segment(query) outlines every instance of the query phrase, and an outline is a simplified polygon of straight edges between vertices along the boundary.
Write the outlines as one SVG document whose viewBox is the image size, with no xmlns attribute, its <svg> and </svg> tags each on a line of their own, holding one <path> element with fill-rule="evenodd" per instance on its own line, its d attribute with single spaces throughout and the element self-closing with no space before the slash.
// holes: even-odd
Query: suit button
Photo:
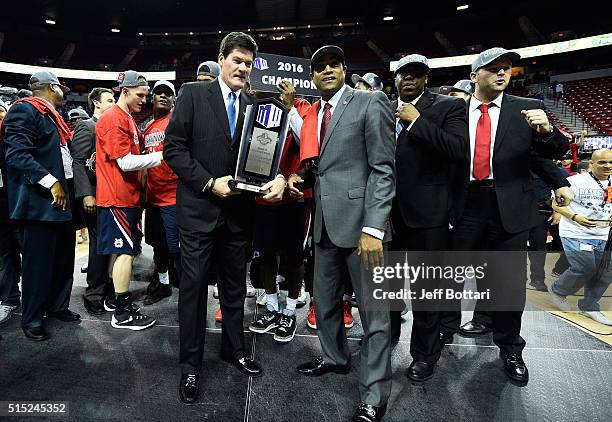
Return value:
<svg viewBox="0 0 612 422">
<path fill-rule="evenodd" d="M 319 175 L 319 177 L 323 177 L 324 176 L 324 172 L 320 172 Z"/>
</svg>

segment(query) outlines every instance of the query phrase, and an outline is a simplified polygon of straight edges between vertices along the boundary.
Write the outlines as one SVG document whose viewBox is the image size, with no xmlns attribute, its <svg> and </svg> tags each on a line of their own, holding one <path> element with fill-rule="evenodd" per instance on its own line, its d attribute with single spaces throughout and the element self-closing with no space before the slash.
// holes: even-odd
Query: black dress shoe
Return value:
<svg viewBox="0 0 612 422">
<path fill-rule="evenodd" d="M 182 374 L 179 386 L 179 394 L 180 400 L 184 403 L 189 404 L 193 404 L 197 401 L 199 389 L 199 376 L 195 374 Z"/>
<path fill-rule="evenodd" d="M 45 329 L 41 326 L 42 327 L 27 328 L 23 328 L 23 331 L 26 337 L 31 340 L 36 341 L 44 341 L 49 339 L 49 336 Z"/>
<path fill-rule="evenodd" d="M 144 299 L 143 304 L 147 306 L 151 305 L 160 301 L 163 299 L 172 295 L 172 287 L 168 284 L 159 283 L 156 288 L 149 292 L 147 292 L 147 296 Z"/>
<path fill-rule="evenodd" d="M 483 335 L 490 332 L 491 330 L 490 328 L 482 324 L 475 321 L 469 321 L 463 325 L 459 328 L 459 332 L 461 335 L 469 337 Z"/>
<path fill-rule="evenodd" d="M 423 382 L 427 380 L 433 376 L 435 364 L 431 364 L 421 361 L 412 361 L 408 369 L 407 373 L 407 377 L 411 380 L 417 382 Z"/>
<path fill-rule="evenodd" d="M 529 381 L 529 373 L 527 368 L 520 354 L 512 353 L 507 354 L 502 354 L 502 358 L 504 362 L 504 369 L 507 376 L 511 379 L 520 383 L 525 384 Z"/>
<path fill-rule="evenodd" d="M 297 372 L 302 375 L 309 376 L 321 376 L 327 373 L 332 372 L 339 374 L 349 374 L 351 367 L 350 363 L 346 365 L 336 365 L 328 364 L 324 363 L 323 358 L 318 358 L 314 360 L 304 363 L 297 367 Z"/>
<path fill-rule="evenodd" d="M 81 317 L 80 316 L 79 314 L 67 309 L 64 310 L 56 312 L 48 312 L 46 313 L 47 317 L 54 318 L 64 322 L 72 322 L 79 321 Z"/>
<path fill-rule="evenodd" d="M 381 407 L 377 407 L 363 403 L 360 403 L 357 409 L 352 418 L 352 422 L 372 422 L 381 421 L 386 411 L 386 405 Z"/>
<path fill-rule="evenodd" d="M 86 310 L 89 314 L 95 316 L 104 315 L 106 312 L 102 300 L 92 300 L 84 299 L 83 303 Z"/>
<path fill-rule="evenodd" d="M 543 292 L 547 292 L 548 290 L 548 288 L 544 281 L 530 281 L 529 285 L 535 289 L 535 290 Z"/>
<path fill-rule="evenodd" d="M 440 333 L 440 341 L 443 346 L 447 344 L 451 344 L 453 342 L 454 338 L 454 334 L 450 333 Z"/>
<path fill-rule="evenodd" d="M 249 358 L 243 357 L 239 359 L 233 358 L 229 358 L 224 356 L 220 356 L 222 360 L 231 364 L 245 374 L 252 377 L 258 377 L 262 375 L 263 371 L 261 367 L 258 363 L 253 360 Z"/>
</svg>

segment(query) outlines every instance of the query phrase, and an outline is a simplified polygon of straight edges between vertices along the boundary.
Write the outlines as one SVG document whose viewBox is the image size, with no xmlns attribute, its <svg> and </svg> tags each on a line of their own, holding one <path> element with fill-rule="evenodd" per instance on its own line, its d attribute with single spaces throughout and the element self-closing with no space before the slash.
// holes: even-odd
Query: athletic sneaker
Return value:
<svg viewBox="0 0 612 422">
<path fill-rule="evenodd" d="M 297 299 L 296 307 L 299 308 L 305 306 L 307 299 L 304 283 L 302 283 L 302 284 L 299 295 Z"/>
<path fill-rule="evenodd" d="M 343 318 L 345 329 L 348 329 L 354 326 L 354 320 L 352 314 L 352 308 L 351 301 L 347 300 L 342 302 L 344 302 L 344 309 Z"/>
<path fill-rule="evenodd" d="M 307 318 L 307 324 L 309 328 L 316 330 L 317 328 L 316 318 L 315 313 L 314 306 L 314 302 L 311 300 L 310 302 L 308 315 Z"/>
<path fill-rule="evenodd" d="M 105 298 L 104 301 L 104 307 L 107 312 L 114 312 L 116 308 L 116 298 Z M 130 305 L 138 312 L 140 311 L 140 307 L 134 303 Z"/>
<path fill-rule="evenodd" d="M 267 312 L 259 317 L 259 318 L 250 324 L 249 330 L 253 332 L 262 334 L 275 329 L 279 326 L 280 319 L 281 317 L 280 313 L 268 310 Z"/>
<path fill-rule="evenodd" d="M 286 343 L 292 340 L 294 337 L 296 329 L 296 315 L 289 316 L 284 314 L 281 314 L 278 327 L 275 332 L 274 337 L 274 341 L 281 343 Z"/>
<path fill-rule="evenodd" d="M 120 329 L 127 329 L 136 331 L 145 329 L 151 327 L 156 323 L 155 319 L 139 312 L 131 304 L 124 310 L 126 311 L 119 314 L 115 311 L 113 314 L 111 323 L 112 327 Z"/>
<path fill-rule="evenodd" d="M 604 325 L 611 326 L 612 326 L 612 320 L 608 318 L 600 311 L 582 311 L 582 310 L 578 313 L 592 319 L 597 322 Z"/>
<path fill-rule="evenodd" d="M 548 290 L 551 296 L 552 301 L 555 307 L 561 311 L 568 312 L 571 310 L 571 306 L 567 300 L 565 296 L 562 296 L 555 293 L 554 292 L 552 288 L 554 284 L 551 284 L 548 288 Z"/>
<path fill-rule="evenodd" d="M 13 314 L 18 310 L 19 306 L 17 305 L 8 305 L 0 304 L 0 324 L 10 319 Z"/>
</svg>

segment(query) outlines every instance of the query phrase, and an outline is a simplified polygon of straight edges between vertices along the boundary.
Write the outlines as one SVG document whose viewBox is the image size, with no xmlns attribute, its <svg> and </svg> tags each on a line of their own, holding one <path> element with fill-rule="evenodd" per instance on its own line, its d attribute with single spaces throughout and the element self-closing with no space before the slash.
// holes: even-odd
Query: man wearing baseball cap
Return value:
<svg viewBox="0 0 612 422">
<path fill-rule="evenodd" d="M 154 260 L 157 277 L 149 286 L 144 302 L 145 306 L 153 304 L 172 294 L 169 273 L 170 267 L 180 275 L 180 260 L 178 230 L 176 223 L 176 192 L 178 177 L 164 161 L 161 166 L 147 169 L 146 187 L 145 240 L 154 248 Z M 153 118 L 147 125 L 144 131 L 145 153 L 151 153 L 163 151 L 165 136 L 165 130 L 169 122 L 174 104 L 176 95 L 174 86 L 170 81 L 161 80 L 156 82 L 152 90 Z"/>
<path fill-rule="evenodd" d="M 473 84 L 470 80 L 464 79 L 458 81 L 452 86 L 445 85 L 439 88 L 439 94 L 462 98 L 467 102 L 475 90 Z"/>
<path fill-rule="evenodd" d="M 68 309 L 73 278 L 75 233 L 72 222 L 71 199 L 68 194 L 68 179 L 72 177 L 72 161 L 67 147 L 72 135 L 67 125 L 57 111 L 69 89 L 61 84 L 53 73 L 45 71 L 34 73 L 30 78 L 30 87 L 34 96 L 15 101 L 3 121 L 0 136 L 3 140 L 5 151 L 10 219 L 20 221 L 23 266 L 22 281 L 22 328 L 27 338 L 37 341 L 43 341 L 49 338 L 44 326 L 43 314 L 64 321 L 77 321 L 81 317 Z"/>
<path fill-rule="evenodd" d="M 542 101 L 512 96 L 505 93 L 510 79 L 512 67 L 521 57 L 516 53 L 497 47 L 479 53 L 472 64 L 470 78 L 475 85 L 475 91 L 468 105 L 470 148 L 461 167 L 464 175 L 456 206 L 457 218 L 453 233 L 453 249 L 460 251 L 515 251 L 503 254 L 503 262 L 488 254 L 488 269 L 478 282 L 480 291 L 490 287 L 490 301 L 477 301 L 473 320 L 459 328 L 460 312 L 456 312 L 456 329 L 463 335 L 476 335 L 493 330 L 493 340 L 499 348 L 506 375 L 515 382 L 526 384 L 530 376 L 521 355 L 526 342 L 520 335 L 522 313 L 525 301 L 526 269 L 526 250 L 528 234 L 537 216 L 537 208 L 533 193 L 530 168 L 544 179 L 550 179 L 552 170 L 557 178 L 558 171 L 545 165 L 551 159 L 560 158 L 568 148 L 567 139 L 549 123 Z M 568 187 L 564 186 L 555 191 L 559 205 L 567 205 L 573 197 Z M 532 156 L 543 158 L 534 164 Z"/>
<path fill-rule="evenodd" d="M 433 93 L 426 89 L 429 72 L 428 59 L 420 54 L 410 54 L 400 60 L 395 71 L 395 84 L 399 99 L 393 107 L 396 111 L 396 133 L 397 145 L 395 154 L 397 190 L 391 215 L 394 232 L 391 250 L 410 251 L 409 260 L 426 260 L 431 253 L 421 258 L 414 255 L 421 251 L 437 252 L 449 250 L 450 243 L 449 225 L 452 221 L 452 167 L 467 154 L 469 143 L 465 101 L 459 99 Z M 413 359 L 406 374 L 412 381 L 421 382 L 430 378 L 441 353 L 443 342 L 439 335 L 440 313 L 427 301 L 412 300 L 413 321 L 410 351 Z M 392 310 L 391 315 L 392 341 L 400 341 L 401 310 Z M 433 291 L 440 280 L 430 280 L 423 284 L 418 282 L 410 289 Z"/>
<path fill-rule="evenodd" d="M 355 89 L 361 90 L 374 91 L 382 91 L 383 87 L 382 81 L 380 77 L 374 73 L 367 73 L 362 76 L 354 73 L 351 77 L 351 81 L 353 82 Z"/>
<path fill-rule="evenodd" d="M 289 178 L 290 195 L 300 198 L 303 194 L 295 185 L 302 182 L 302 189 L 314 187 L 315 204 L 314 233 L 315 250 L 314 289 L 316 293 L 316 318 L 322 356 L 297 367 L 298 372 L 305 376 L 320 376 L 327 373 L 348 374 L 351 369 L 351 355 L 346 341 L 342 301 L 344 289 L 343 272 L 348 270 L 357 299 L 364 332 L 361 348 L 359 386 L 360 402 L 351 420 L 364 422 L 381 420 L 385 413 L 391 388 L 389 301 L 375 300 L 368 283 L 361 277 L 361 270 L 383 264 L 383 242 L 390 240 L 389 216 L 395 191 L 393 118 L 387 97 L 381 92 L 364 92 L 345 86 L 346 69 L 344 53 L 338 46 L 328 45 L 316 50 L 311 59 L 311 77 L 321 94 L 321 100 L 313 104 L 305 118 L 301 130 L 300 155 L 301 161 L 309 160 L 314 164 Z"/>
<path fill-rule="evenodd" d="M 131 113 L 139 112 L 146 101 L 148 86 L 146 79 L 136 71 L 129 70 L 119 74 L 116 90 L 121 92 L 118 102 L 101 116 L 96 125 L 96 169 L 97 181 L 96 198 L 98 209 L 98 253 L 102 255 L 110 255 L 110 264 L 115 292 L 115 300 L 104 300 L 105 310 L 113 312 L 111 326 L 118 329 L 139 330 L 151 327 L 156 321 L 152 318 L 139 312 L 139 308 L 132 303 L 129 291 L 133 258 L 140 253 L 142 233 L 140 227 L 141 205 L 141 170 L 160 166 L 162 162 L 162 152 L 140 155 L 141 134 Z"/>
<path fill-rule="evenodd" d="M 210 81 L 215 79 L 219 76 L 220 72 L 220 68 L 219 64 L 213 61 L 206 61 L 201 63 L 198 67 L 196 77 L 197 81 Z"/>
</svg>

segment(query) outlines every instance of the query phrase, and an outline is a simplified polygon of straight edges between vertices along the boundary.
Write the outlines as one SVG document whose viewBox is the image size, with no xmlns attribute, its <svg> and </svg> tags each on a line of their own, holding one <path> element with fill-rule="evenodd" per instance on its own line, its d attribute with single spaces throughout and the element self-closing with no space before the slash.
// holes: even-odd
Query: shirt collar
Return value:
<svg viewBox="0 0 612 422">
<path fill-rule="evenodd" d="M 223 81 L 221 77 L 218 77 L 217 80 L 219 82 L 224 100 L 228 98 L 230 92 L 232 92 L 232 91 L 228 85 Z M 235 98 L 239 98 L 241 91 L 241 89 L 237 89 L 239 90 L 233 91 L 237 97 Z"/>
<path fill-rule="evenodd" d="M 323 109 L 326 103 L 330 103 L 331 107 L 335 108 L 345 90 L 347 86 L 348 85 L 343 85 L 343 87 L 338 90 L 332 97 L 329 101 L 324 101 L 326 100 L 321 99 L 321 109 Z"/>
<path fill-rule="evenodd" d="M 411 101 L 410 102 L 411 104 L 416 106 L 417 103 L 421 98 L 424 95 L 425 91 L 423 91 L 420 95 Z M 399 97 L 398 100 L 398 107 L 404 104 L 405 104 Z"/>
<path fill-rule="evenodd" d="M 483 103 L 480 101 L 474 96 L 472 96 L 470 100 L 470 112 L 474 111 Z M 503 97 L 503 93 L 502 93 L 496 98 L 489 103 L 494 103 L 497 107 L 501 108 L 502 101 Z"/>
</svg>

